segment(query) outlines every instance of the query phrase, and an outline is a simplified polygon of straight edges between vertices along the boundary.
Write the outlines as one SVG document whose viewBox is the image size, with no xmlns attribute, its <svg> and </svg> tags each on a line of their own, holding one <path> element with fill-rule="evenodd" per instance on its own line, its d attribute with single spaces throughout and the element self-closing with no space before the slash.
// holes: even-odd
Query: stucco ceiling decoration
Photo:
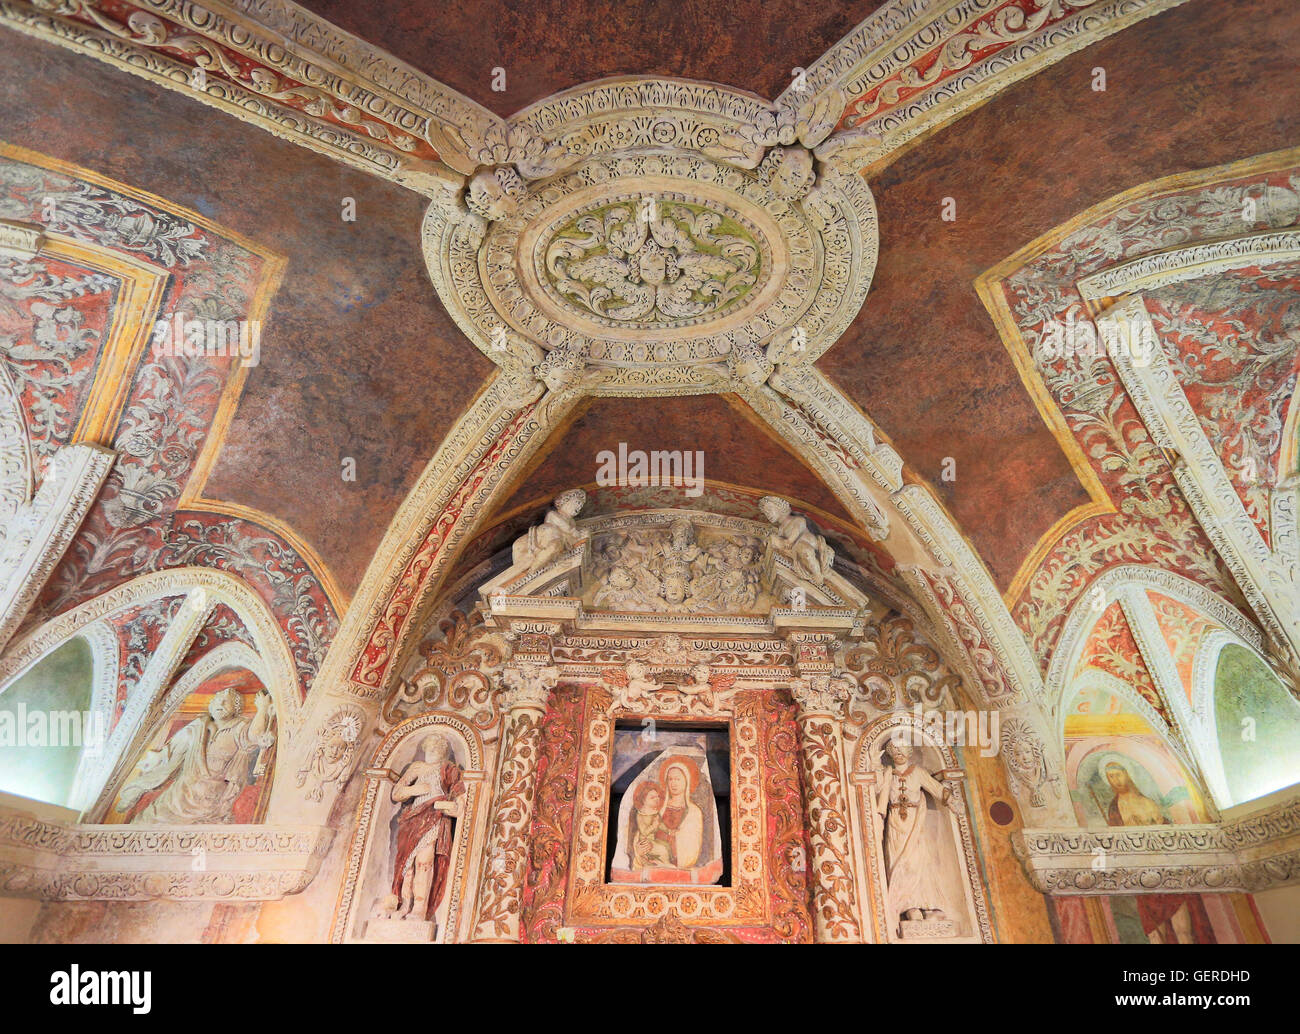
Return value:
<svg viewBox="0 0 1300 1034">
<path fill-rule="evenodd" d="M 848 100 L 835 119 L 839 130 L 854 130 L 864 142 L 857 157 L 858 167 L 872 172 L 884 166 L 910 144 L 959 117 L 1003 89 L 1128 26 L 1180 4 L 1186 0 L 910 0 L 897 0 L 881 7 L 807 69 L 806 85 L 816 97 L 840 91 Z M 794 84 L 779 100 L 793 94 Z"/>
<path fill-rule="evenodd" d="M 132 5 L 106 0 L 3 0 L 0 4 L 0 23 L 96 58 L 151 81 L 182 92 L 313 151 L 429 195 L 457 176 L 430 143 L 431 127 L 474 125 L 483 133 L 500 120 L 469 99 L 293 3 L 282 0 L 206 0 L 137 0 Z"/>
<path fill-rule="evenodd" d="M 578 153 L 585 142 L 595 150 L 633 146 L 627 136 L 665 132 L 655 119 L 635 118 L 611 124 L 619 133 L 594 141 L 581 115 L 571 108 L 557 120 L 553 98 L 504 121 L 468 97 L 289 0 L 135 0 L 0 0 L 0 23 L 88 55 L 214 106 L 290 141 L 431 196 L 485 167 L 510 162 L 527 176 L 541 176 L 549 141 L 558 153 Z M 880 167 L 911 142 L 951 121 L 1006 87 L 1142 19 L 1176 6 L 1185 0 L 890 0 L 817 60 L 770 108 L 749 94 L 749 103 L 765 108 L 782 145 L 795 143 L 793 111 L 814 106 L 833 128 L 853 131 L 818 155 L 825 161 L 848 143 L 854 169 Z M 695 146 L 725 161 L 756 161 L 766 144 L 752 137 L 728 141 L 707 120 L 694 123 Z M 556 121 L 570 127 L 564 138 L 551 132 Z"/>
<path fill-rule="evenodd" d="M 830 137 L 836 104 L 819 102 L 795 110 L 717 85 L 649 78 L 596 82 L 551 98 L 511 119 L 506 161 L 476 171 L 463 191 L 436 197 L 425 218 L 424 246 L 431 277 L 447 309 L 474 343 L 528 391 L 530 385 L 578 378 L 592 394 L 657 394 L 724 389 L 737 367 L 765 352 L 770 366 L 790 352 L 802 363 L 812 362 L 835 341 L 862 306 L 875 265 L 878 245 L 875 206 L 865 182 L 844 172 L 852 138 Z"/>
<path fill-rule="evenodd" d="M 773 102 L 721 85 L 647 78 L 605 80 L 553 96 L 507 121 L 285 0 L 141 0 L 133 6 L 101 0 L 0 0 L 0 20 L 221 108 L 284 138 L 417 190 L 433 199 L 423 230 L 429 269 L 441 296 L 476 345 L 502 368 L 450 432 L 394 519 L 329 651 L 289 764 L 299 766 L 342 706 L 371 717 L 411 652 L 431 601 L 518 474 L 584 395 L 731 391 L 827 482 L 853 518 L 881 542 L 944 639 L 979 703 L 1000 707 L 1008 717 L 1006 740 L 1041 755 L 1053 753 L 1033 702 L 1041 693 L 1041 673 L 982 564 L 925 486 L 903 481 L 902 460 L 859 409 L 811 365 L 861 307 L 877 258 L 874 205 L 860 172 L 1020 78 L 1177 0 L 894 0 L 812 66 L 807 81 Z M 1039 794 L 1022 804 L 1035 823 L 1068 812 L 1068 801 Z M 323 820 L 335 802 L 331 793 L 311 806 Z"/>
</svg>

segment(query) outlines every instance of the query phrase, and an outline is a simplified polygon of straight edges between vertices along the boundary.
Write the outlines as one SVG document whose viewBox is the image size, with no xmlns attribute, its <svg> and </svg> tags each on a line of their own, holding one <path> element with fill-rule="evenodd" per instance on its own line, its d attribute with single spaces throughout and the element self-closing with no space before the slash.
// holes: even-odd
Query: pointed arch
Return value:
<svg viewBox="0 0 1300 1034">
<path fill-rule="evenodd" d="M 301 723 L 303 712 L 291 651 L 271 610 L 253 589 L 232 574 L 213 569 L 192 567 L 172 569 L 141 576 L 56 617 L 25 634 L 0 661 L 0 690 L 71 639 L 84 635 L 97 651 L 97 691 L 92 708 L 110 710 L 122 660 L 115 646 L 110 652 L 104 633 L 112 616 L 129 608 L 172 597 L 184 599 L 175 616 L 169 620 L 158 645 L 131 691 L 98 757 L 85 757 L 76 779 L 76 808 L 89 813 L 101 810 L 123 764 L 129 764 L 152 714 L 156 713 L 184 656 L 214 609 L 221 603 L 229 607 L 253 636 L 250 667 L 264 683 L 273 700 L 281 729 L 291 736 Z M 113 664 L 111 681 L 106 672 Z"/>
</svg>

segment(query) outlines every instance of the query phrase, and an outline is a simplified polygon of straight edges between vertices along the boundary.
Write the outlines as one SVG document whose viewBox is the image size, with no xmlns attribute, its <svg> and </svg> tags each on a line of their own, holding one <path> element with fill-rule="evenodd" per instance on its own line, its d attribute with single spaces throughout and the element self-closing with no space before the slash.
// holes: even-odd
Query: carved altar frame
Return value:
<svg viewBox="0 0 1300 1034">
<path fill-rule="evenodd" d="M 773 749 L 770 706 L 784 699 L 777 687 L 740 691 L 711 708 L 679 709 L 677 699 L 635 710 L 617 707 L 606 689 L 570 680 L 568 688 L 582 691 L 581 717 L 574 732 L 585 739 L 578 758 L 566 882 L 562 894 L 563 929 L 575 941 L 643 940 L 666 922 L 692 930 L 696 940 L 810 939 L 810 916 L 801 905 L 802 919 L 781 906 L 806 900 L 800 873 L 794 862 L 795 846 L 807 853 L 806 835 L 801 824 L 782 823 L 771 794 Z M 616 721 L 639 721 L 647 717 L 663 723 L 726 723 L 730 735 L 731 785 L 731 886 L 645 885 L 606 882 L 613 738 Z M 784 778 L 800 783 L 797 747 L 789 756 Z M 769 820 L 776 820 L 789 835 L 769 837 Z"/>
<path fill-rule="evenodd" d="M 906 943 L 893 933 L 889 923 L 885 892 L 883 845 L 873 818 L 875 782 L 869 779 L 870 759 L 889 735 L 902 728 L 910 728 L 926 746 L 935 749 L 941 756 L 945 769 L 959 770 L 963 768 L 952 749 L 935 741 L 923 724 L 910 712 L 886 714 L 863 729 L 855 747 L 852 780 L 862 847 L 858 878 L 865 907 L 863 919 L 870 921 L 874 943 Z M 948 783 L 959 806 L 952 814 L 957 828 L 957 845 L 967 878 L 963 882 L 967 908 L 975 922 L 976 934 L 967 937 L 945 938 L 941 941 L 921 941 L 915 943 L 995 943 L 982 882 L 979 857 L 975 850 L 969 815 L 969 803 L 963 784 Z"/>
<path fill-rule="evenodd" d="M 635 711 L 615 707 L 609 694 L 599 689 L 590 691 L 584 721 L 584 736 L 565 910 L 567 926 L 626 926 L 630 921 L 652 923 L 672 913 L 688 924 L 766 926 L 771 920 L 763 835 L 766 825 L 766 808 L 759 743 L 761 732 L 758 716 L 741 701 L 739 707 L 720 706 L 695 713 L 681 713 L 654 705 Z M 731 773 L 731 886 L 610 884 L 606 881 L 613 759 L 612 742 L 618 720 L 639 722 L 647 717 L 666 726 L 676 724 L 725 723 L 728 728 Z"/>
<path fill-rule="evenodd" d="M 385 774 L 390 762 L 411 739 L 417 740 L 434 730 L 450 734 L 464 750 L 467 763 L 463 770 L 465 793 L 453 840 L 452 867 L 447 880 L 445 897 L 436 910 L 437 928 L 433 943 L 452 943 L 468 939 L 473 916 L 472 897 L 486 822 L 481 814 L 491 794 L 480 792 L 485 784 L 485 749 L 478 732 L 466 721 L 448 713 L 430 712 L 412 718 L 392 728 L 373 755 L 366 776 L 330 938 L 332 943 L 370 943 L 364 934 L 367 887 L 375 862 L 376 843 L 386 843 L 387 823 L 380 820 L 387 812 L 383 795 L 393 785 Z"/>
</svg>

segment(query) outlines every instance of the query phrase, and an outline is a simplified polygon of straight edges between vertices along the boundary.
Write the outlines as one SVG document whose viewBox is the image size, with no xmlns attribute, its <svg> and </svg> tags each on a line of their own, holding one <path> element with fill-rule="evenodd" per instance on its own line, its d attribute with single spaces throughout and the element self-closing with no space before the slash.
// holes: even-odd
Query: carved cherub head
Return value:
<svg viewBox="0 0 1300 1034">
<path fill-rule="evenodd" d="M 489 221 L 494 221 L 508 217 L 516 210 L 523 188 L 522 181 L 514 170 L 505 165 L 491 169 L 480 169 L 471 179 L 467 188 L 465 202 L 470 211 Z"/>
<path fill-rule="evenodd" d="M 760 180 L 774 196 L 785 200 L 796 201 L 804 197 L 812 187 L 815 177 L 815 171 L 812 156 L 807 149 L 797 146 L 774 147 L 761 162 L 758 171 Z"/>
<path fill-rule="evenodd" d="M 673 545 L 679 549 L 691 544 L 695 536 L 694 528 L 690 520 L 686 518 L 677 518 L 670 526 L 670 537 Z"/>
<path fill-rule="evenodd" d="M 661 595 L 664 600 L 671 605 L 678 605 L 684 602 L 688 594 L 688 581 L 684 575 L 674 572 L 663 576 Z"/>
<path fill-rule="evenodd" d="M 646 285 L 657 286 L 676 280 L 680 272 L 675 256 L 669 251 L 660 246 L 656 241 L 651 240 L 644 245 L 632 260 L 632 270 Z"/>
</svg>

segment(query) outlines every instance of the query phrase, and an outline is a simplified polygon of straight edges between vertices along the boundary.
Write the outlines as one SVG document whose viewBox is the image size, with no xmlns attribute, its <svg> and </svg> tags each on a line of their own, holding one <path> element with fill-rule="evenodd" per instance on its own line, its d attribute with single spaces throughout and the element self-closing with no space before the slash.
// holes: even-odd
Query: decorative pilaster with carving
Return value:
<svg viewBox="0 0 1300 1034">
<path fill-rule="evenodd" d="M 4 648 L 17 629 L 70 544 L 113 465 L 117 454 L 92 444 L 66 445 L 52 458 L 38 490 L 9 517 L 0 536 L 0 649 Z"/>
<path fill-rule="evenodd" d="M 810 674 L 792 680 L 790 690 L 798 709 L 806 817 L 811 855 L 810 876 L 814 929 L 817 942 L 858 943 L 862 940 L 853 875 L 847 805 L 843 777 L 843 718 L 853 682 L 827 674 Z"/>
<path fill-rule="evenodd" d="M 521 905 L 528 853 L 528 835 L 532 818 L 542 720 L 549 694 L 559 681 L 559 668 L 551 664 L 524 662 L 509 665 L 502 671 L 500 701 L 503 712 L 503 739 L 497 789 L 479 893 L 477 920 L 472 940 L 479 942 L 518 942 L 521 938 Z"/>
</svg>

